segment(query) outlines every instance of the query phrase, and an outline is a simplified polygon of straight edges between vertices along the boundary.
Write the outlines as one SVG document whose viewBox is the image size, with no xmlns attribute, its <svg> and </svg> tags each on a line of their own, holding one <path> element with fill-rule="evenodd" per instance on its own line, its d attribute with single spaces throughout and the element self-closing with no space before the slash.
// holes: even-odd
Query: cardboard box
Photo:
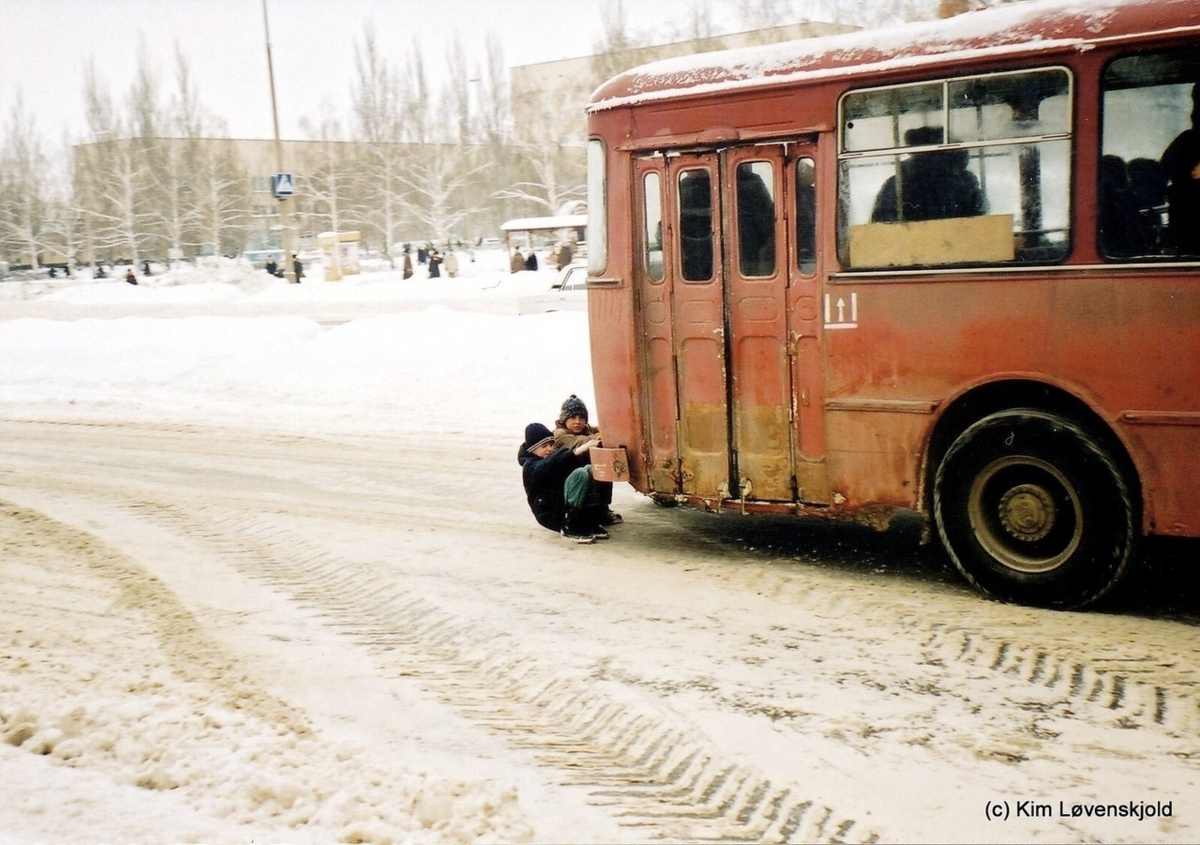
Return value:
<svg viewBox="0 0 1200 845">
<path fill-rule="evenodd" d="M 593 447 L 590 451 L 593 478 L 598 481 L 610 482 L 629 481 L 629 465 L 626 451 L 624 447 Z"/>
</svg>

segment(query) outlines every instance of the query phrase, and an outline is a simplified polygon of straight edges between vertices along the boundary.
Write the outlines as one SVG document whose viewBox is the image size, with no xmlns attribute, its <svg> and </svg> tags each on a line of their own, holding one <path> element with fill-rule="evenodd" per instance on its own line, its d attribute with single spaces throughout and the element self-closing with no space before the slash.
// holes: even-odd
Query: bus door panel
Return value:
<svg viewBox="0 0 1200 845">
<path fill-rule="evenodd" d="M 679 451 L 677 434 L 678 412 L 671 290 L 673 275 L 666 271 L 667 241 L 670 236 L 670 222 L 664 219 L 663 197 L 666 181 L 664 158 L 638 159 L 635 169 L 639 214 L 639 260 L 634 263 L 639 322 L 642 404 L 645 430 L 644 453 L 651 491 L 662 493 L 679 493 Z"/>
<path fill-rule="evenodd" d="M 724 167 L 726 207 L 724 272 L 728 315 L 732 447 L 734 458 L 734 497 L 793 502 L 796 494 L 792 434 L 792 380 L 788 330 L 788 259 L 786 220 L 783 210 L 785 161 L 783 146 L 734 147 L 726 151 Z"/>
<path fill-rule="evenodd" d="M 793 439 L 795 450 L 795 471 L 798 499 L 807 504 L 828 505 L 833 501 L 827 462 L 824 406 L 824 374 L 822 280 L 823 257 L 818 248 L 818 203 L 822 201 L 817 189 L 817 147 L 811 143 L 791 147 L 784 184 L 786 208 L 789 212 L 787 270 L 791 280 L 789 286 L 791 325 L 789 348 L 791 352 L 794 402 Z"/>
<path fill-rule="evenodd" d="M 678 433 L 681 493 L 710 498 L 729 496 L 729 435 L 723 290 L 720 282 L 722 242 L 718 157 L 714 154 L 677 156 L 668 166 L 673 224 L 669 233 L 675 242 L 667 246 L 675 260 L 667 262 L 671 293 L 679 418 Z"/>
</svg>

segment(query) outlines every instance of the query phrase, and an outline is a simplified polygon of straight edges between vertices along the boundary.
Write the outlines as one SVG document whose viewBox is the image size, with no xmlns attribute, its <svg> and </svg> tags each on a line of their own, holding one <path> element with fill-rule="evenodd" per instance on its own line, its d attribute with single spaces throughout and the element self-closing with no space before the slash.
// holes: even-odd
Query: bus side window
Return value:
<svg viewBox="0 0 1200 845">
<path fill-rule="evenodd" d="M 838 226 L 839 258 L 849 268 L 873 268 L 1059 261 L 1066 256 L 1070 238 L 1071 78 L 1065 68 L 1052 67 L 848 92 L 842 99 L 841 112 Z"/>
<path fill-rule="evenodd" d="M 700 169 L 682 171 L 679 178 L 679 200 L 680 264 L 683 280 L 690 282 L 703 282 L 712 280 L 714 265 L 714 240 L 711 177 L 709 171 Z"/>
<path fill-rule="evenodd" d="M 815 193 L 815 168 L 813 159 L 805 157 L 797 160 L 795 167 L 795 239 L 797 268 L 803 276 L 811 276 L 816 270 L 816 216 Z"/>
<path fill-rule="evenodd" d="M 747 277 L 765 277 L 774 275 L 776 267 L 775 232 L 776 219 L 774 189 L 774 169 L 770 162 L 741 162 L 736 170 L 739 255 L 739 266 L 741 275 Z"/>
<path fill-rule="evenodd" d="M 1098 181 L 1098 245 L 1102 256 L 1118 261 L 1150 257 L 1193 259 L 1200 255 L 1200 181 L 1195 175 L 1200 164 L 1200 68 L 1200 56 L 1196 49 L 1176 52 L 1134 55 L 1113 60 L 1104 72 L 1102 155 Z"/>
<path fill-rule="evenodd" d="M 643 234 L 645 271 L 649 279 L 655 282 L 663 281 L 664 273 L 663 260 L 661 182 L 660 175 L 656 172 L 647 172 L 643 180 L 644 202 L 643 216 L 644 228 Z"/>
</svg>

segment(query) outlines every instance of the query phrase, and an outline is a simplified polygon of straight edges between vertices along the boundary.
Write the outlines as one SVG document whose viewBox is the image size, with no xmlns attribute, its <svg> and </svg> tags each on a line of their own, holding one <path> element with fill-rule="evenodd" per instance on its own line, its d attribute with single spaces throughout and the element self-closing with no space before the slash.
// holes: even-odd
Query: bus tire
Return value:
<svg viewBox="0 0 1200 845">
<path fill-rule="evenodd" d="M 1138 539 L 1138 511 L 1124 474 L 1101 442 L 1071 421 L 1032 409 L 1004 411 L 985 417 L 966 429 L 953 443 L 938 467 L 933 490 L 934 520 L 943 546 L 962 575 L 981 592 L 1005 601 L 1059 609 L 1078 608 L 1094 602 L 1107 594 L 1130 573 Z"/>
</svg>

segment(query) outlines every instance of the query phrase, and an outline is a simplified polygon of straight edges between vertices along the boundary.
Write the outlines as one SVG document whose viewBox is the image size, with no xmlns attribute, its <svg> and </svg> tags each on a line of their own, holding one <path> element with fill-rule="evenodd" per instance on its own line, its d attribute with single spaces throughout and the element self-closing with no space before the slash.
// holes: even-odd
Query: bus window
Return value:
<svg viewBox="0 0 1200 845">
<path fill-rule="evenodd" d="M 709 171 L 701 169 L 684 170 L 679 176 L 679 207 L 680 263 L 683 280 L 690 282 L 705 282 L 712 280 L 714 265 L 714 241 L 711 178 Z"/>
<path fill-rule="evenodd" d="M 1143 54 L 1116 59 L 1105 69 L 1101 161 L 1098 177 L 1098 240 L 1102 256 L 1116 260 L 1155 257 L 1200 258 L 1200 183 L 1193 174 L 1200 160 L 1200 56 L 1193 50 L 1179 52 Z"/>
<path fill-rule="evenodd" d="M 1047 262 L 1065 258 L 1069 240 L 1070 110 L 1070 79 L 1065 69 L 1053 68 L 852 92 L 843 97 L 839 185 L 839 251 L 842 263 L 851 268 L 906 267 L 976 263 Z"/>
<path fill-rule="evenodd" d="M 806 157 L 798 160 L 795 166 L 795 196 L 796 204 L 795 227 L 796 261 L 798 269 L 803 276 L 811 276 L 816 270 L 815 252 L 816 236 L 815 176 L 814 160 Z"/>
<path fill-rule="evenodd" d="M 597 139 L 588 141 L 587 150 L 588 223 L 587 231 L 589 272 L 596 274 L 603 272 L 608 263 L 607 212 L 608 205 L 607 184 L 606 151 L 603 142 Z"/>
<path fill-rule="evenodd" d="M 765 277 L 774 275 L 776 267 L 775 244 L 775 223 L 774 168 L 770 162 L 758 161 L 740 163 L 736 170 L 737 210 L 740 272 L 743 277 Z"/>
<path fill-rule="evenodd" d="M 644 244 L 644 265 L 648 278 L 655 282 L 660 282 L 664 279 L 662 235 L 662 210 L 660 176 L 657 172 L 647 172 L 643 180 L 644 202 L 643 216 L 644 222 L 643 240 Z"/>
</svg>

